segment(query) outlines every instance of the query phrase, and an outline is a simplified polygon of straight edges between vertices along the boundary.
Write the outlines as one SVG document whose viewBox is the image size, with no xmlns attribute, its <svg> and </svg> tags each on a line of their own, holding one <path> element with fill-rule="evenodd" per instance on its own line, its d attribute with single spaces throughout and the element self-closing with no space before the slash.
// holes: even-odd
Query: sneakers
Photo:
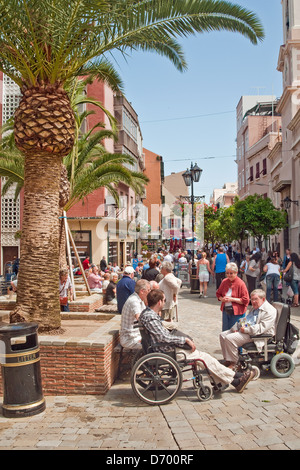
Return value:
<svg viewBox="0 0 300 470">
<path fill-rule="evenodd" d="M 240 384 L 235 387 L 238 393 L 242 393 L 247 385 L 255 376 L 255 372 L 252 370 L 248 369 L 242 376 L 240 379 Z"/>
<path fill-rule="evenodd" d="M 204 297 L 202 298 L 208 298 L 208 296 L 207 295 L 203 295 L 203 292 L 200 292 L 199 297 L 200 298 Z"/>
</svg>

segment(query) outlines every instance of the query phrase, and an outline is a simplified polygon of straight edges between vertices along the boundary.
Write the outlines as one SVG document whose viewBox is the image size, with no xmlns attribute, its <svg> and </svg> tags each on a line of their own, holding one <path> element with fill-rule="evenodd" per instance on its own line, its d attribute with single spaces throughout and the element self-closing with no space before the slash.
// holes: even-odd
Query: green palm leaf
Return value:
<svg viewBox="0 0 300 470">
<path fill-rule="evenodd" d="M 177 38 L 204 32 L 224 30 L 239 32 L 255 44 L 264 37 L 263 29 L 256 15 L 241 6 L 220 0 L 92 0 L 14 0 L 0 0 L 0 69 L 14 80 L 21 86 L 25 82 L 27 86 L 33 86 L 42 81 L 57 82 L 65 82 L 75 76 L 86 74 L 93 74 L 106 81 L 115 89 L 120 88 L 122 82 L 108 56 L 115 51 L 149 50 L 167 56 L 179 70 L 185 69 L 186 65 L 181 47 L 177 42 Z"/>
</svg>

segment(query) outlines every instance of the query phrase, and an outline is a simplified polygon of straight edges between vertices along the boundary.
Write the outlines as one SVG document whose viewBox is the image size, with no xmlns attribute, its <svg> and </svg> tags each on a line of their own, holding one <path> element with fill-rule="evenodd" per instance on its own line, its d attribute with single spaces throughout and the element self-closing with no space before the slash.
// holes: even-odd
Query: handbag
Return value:
<svg viewBox="0 0 300 470">
<path fill-rule="evenodd" d="M 227 315 L 231 315 L 232 316 L 234 315 L 234 311 L 232 306 L 225 306 L 224 309 Z"/>
<path fill-rule="evenodd" d="M 68 297 L 64 297 L 60 296 L 60 305 L 65 306 L 68 304 Z M 66 281 L 65 281 L 63 286 L 61 290 L 60 289 L 60 294 L 62 293 L 65 287 L 66 283 Z"/>
<path fill-rule="evenodd" d="M 68 297 L 60 297 L 60 305 L 65 306 L 68 304 Z"/>
<path fill-rule="evenodd" d="M 284 280 L 286 282 L 292 282 L 293 278 L 293 265 L 292 265 L 289 270 L 285 273 Z"/>
</svg>

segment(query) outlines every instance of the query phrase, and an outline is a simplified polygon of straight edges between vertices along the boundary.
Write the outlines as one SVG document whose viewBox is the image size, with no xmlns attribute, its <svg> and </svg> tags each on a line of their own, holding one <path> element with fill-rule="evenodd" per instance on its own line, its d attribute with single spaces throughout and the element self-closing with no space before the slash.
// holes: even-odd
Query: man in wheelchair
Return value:
<svg viewBox="0 0 300 470">
<path fill-rule="evenodd" d="M 275 326 L 277 311 L 266 299 L 265 292 L 261 289 L 257 289 L 251 292 L 251 296 L 252 310 L 248 313 L 246 317 L 237 322 L 230 330 L 225 331 L 220 334 L 220 342 L 223 355 L 225 361 L 224 365 L 230 368 L 234 369 L 239 361 L 239 348 L 248 343 L 254 342 L 258 351 L 262 350 L 264 346 L 264 339 L 258 338 L 260 337 L 253 338 L 253 336 L 262 335 L 270 335 L 271 338 L 275 333 Z"/>
<path fill-rule="evenodd" d="M 154 289 L 149 292 L 147 296 L 148 307 L 141 313 L 139 320 L 141 324 L 149 333 L 153 344 L 160 343 L 153 347 L 154 351 L 169 354 L 171 347 L 176 347 L 176 356 L 179 357 L 185 355 L 186 359 L 190 361 L 198 359 L 204 362 L 209 372 L 217 383 L 221 383 L 223 385 L 227 385 L 231 384 L 235 388 L 237 392 L 242 393 L 246 386 L 255 374 L 252 370 L 248 369 L 244 372 L 236 372 L 229 368 L 224 366 L 216 359 L 207 353 L 198 351 L 192 339 L 187 335 L 176 330 L 171 332 L 163 326 L 160 315 L 164 305 L 165 300 L 165 296 L 163 291 L 159 289 Z"/>
</svg>

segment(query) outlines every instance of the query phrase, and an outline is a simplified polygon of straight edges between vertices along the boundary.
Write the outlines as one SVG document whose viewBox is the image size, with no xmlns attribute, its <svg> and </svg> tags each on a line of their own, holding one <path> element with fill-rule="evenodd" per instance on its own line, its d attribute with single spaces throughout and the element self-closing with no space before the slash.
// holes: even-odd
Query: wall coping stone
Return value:
<svg viewBox="0 0 300 470">
<path fill-rule="evenodd" d="M 39 342 L 40 346 L 63 346 L 96 347 L 105 347 L 110 344 L 112 340 L 115 336 L 119 334 L 121 320 L 121 316 L 117 315 L 110 319 L 104 324 L 103 324 L 92 333 L 85 338 L 75 337 L 59 337 L 59 335 L 39 335 Z"/>
</svg>

